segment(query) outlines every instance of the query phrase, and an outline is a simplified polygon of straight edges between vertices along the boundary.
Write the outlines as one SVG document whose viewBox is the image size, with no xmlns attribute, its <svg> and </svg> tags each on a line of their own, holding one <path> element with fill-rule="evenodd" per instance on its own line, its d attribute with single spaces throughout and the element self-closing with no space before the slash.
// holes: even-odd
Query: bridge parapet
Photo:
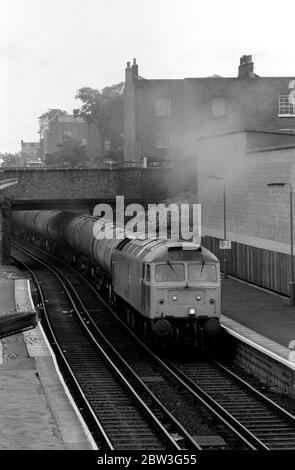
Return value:
<svg viewBox="0 0 295 470">
<path fill-rule="evenodd" d="M 122 195 L 129 200 L 160 200 L 166 197 L 169 191 L 172 170 L 163 168 L 153 168 L 149 169 L 133 168 L 123 168 L 110 170 L 106 169 L 82 169 L 11 168 L 2 170 L 3 178 L 18 178 L 18 185 L 5 189 L 2 193 L 4 197 L 11 199 L 13 206 L 25 201 L 35 203 L 39 201 L 70 200 L 110 200 L 115 199 L 116 195 Z"/>
<path fill-rule="evenodd" d="M 116 196 L 124 196 L 126 203 L 139 202 L 145 205 L 149 203 L 159 203 L 177 191 L 177 186 L 181 185 L 179 174 L 172 169 L 162 168 L 146 168 L 92 169 L 7 168 L 2 168 L 0 175 L 0 180 L 14 178 L 18 180 L 17 184 L 1 191 L 2 204 L 0 200 L 0 264 L 8 263 L 10 256 L 10 218 L 11 210 L 25 210 L 50 208 L 74 210 L 90 210 L 100 202 L 114 203 Z"/>
</svg>

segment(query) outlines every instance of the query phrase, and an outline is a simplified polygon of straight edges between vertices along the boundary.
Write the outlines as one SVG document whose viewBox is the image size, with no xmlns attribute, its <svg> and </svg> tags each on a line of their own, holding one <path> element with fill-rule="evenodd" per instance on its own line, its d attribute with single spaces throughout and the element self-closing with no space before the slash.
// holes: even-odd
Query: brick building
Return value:
<svg viewBox="0 0 295 470">
<path fill-rule="evenodd" d="M 124 156 L 125 160 L 141 160 L 145 157 L 152 160 L 175 159 L 179 161 L 182 157 L 193 156 L 197 149 L 197 137 L 218 132 L 225 132 L 244 128 L 295 132 L 295 107 L 289 102 L 290 84 L 292 77 L 258 77 L 254 72 L 254 65 L 251 56 L 243 56 L 240 60 L 237 78 L 224 78 L 217 75 L 203 78 L 188 78 L 177 80 L 147 80 L 139 76 L 135 58 L 131 67 L 128 61 L 126 70 L 124 96 L 124 131 L 125 141 Z"/>
<path fill-rule="evenodd" d="M 93 124 L 88 125 L 82 117 L 74 117 L 74 115 L 57 115 L 49 120 L 48 118 L 41 120 L 40 124 L 41 134 L 41 154 L 43 161 L 47 154 L 52 154 L 58 151 L 58 145 L 68 138 L 80 141 L 83 145 L 87 146 L 90 165 L 94 166 L 101 156 L 102 155 L 101 146 L 101 140 L 97 128 Z"/>
<path fill-rule="evenodd" d="M 31 159 L 36 159 L 40 157 L 40 142 L 25 142 L 21 139 L 21 155 L 24 160 Z"/>
</svg>

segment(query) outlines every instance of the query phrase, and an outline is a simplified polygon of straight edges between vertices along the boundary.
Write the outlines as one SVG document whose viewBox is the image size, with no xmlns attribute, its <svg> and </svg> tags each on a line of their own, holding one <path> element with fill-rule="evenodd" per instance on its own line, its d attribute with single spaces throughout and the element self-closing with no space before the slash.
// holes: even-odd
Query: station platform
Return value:
<svg viewBox="0 0 295 470">
<path fill-rule="evenodd" d="M 36 310 L 32 299 L 29 279 L 0 279 L 0 338 L 10 334 L 19 333 L 23 331 L 36 326 L 38 322 L 38 314 Z"/>
<path fill-rule="evenodd" d="M 290 306 L 289 299 L 279 295 L 249 284 L 231 277 L 222 280 L 222 313 L 221 322 L 225 328 L 229 328 L 237 334 L 245 338 L 273 353 L 287 360 L 290 352 L 289 345 L 292 340 L 295 340 L 295 306 Z"/>
<path fill-rule="evenodd" d="M 36 327 L 27 331 L 2 338 L 0 342 L 0 414 L 1 418 L 0 437 L 0 450 L 89 450 L 97 448 L 65 384 L 57 366 L 55 358 L 39 322 Z M 14 282 L 18 276 L 2 276 L 3 268 L 0 272 L 0 311 L 4 312 L 12 308 L 16 310 L 19 300 L 30 301 L 23 288 L 17 294 L 17 286 L 25 286 L 24 282 Z"/>
</svg>

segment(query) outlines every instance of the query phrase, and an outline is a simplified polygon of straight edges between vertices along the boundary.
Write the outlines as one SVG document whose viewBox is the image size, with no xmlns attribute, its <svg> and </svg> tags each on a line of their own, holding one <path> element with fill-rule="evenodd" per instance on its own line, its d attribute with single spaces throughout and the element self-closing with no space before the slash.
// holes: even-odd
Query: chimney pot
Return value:
<svg viewBox="0 0 295 470">
<path fill-rule="evenodd" d="M 252 59 L 252 55 L 243 55 L 240 59 L 240 63 L 239 67 L 238 76 L 240 78 L 244 78 L 248 77 L 253 78 L 254 76 L 254 64 Z"/>
</svg>

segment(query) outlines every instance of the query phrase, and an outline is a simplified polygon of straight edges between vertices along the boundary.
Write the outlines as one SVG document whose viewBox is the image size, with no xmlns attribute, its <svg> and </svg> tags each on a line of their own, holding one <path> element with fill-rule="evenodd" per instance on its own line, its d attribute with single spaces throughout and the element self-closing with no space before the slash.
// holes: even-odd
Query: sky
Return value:
<svg viewBox="0 0 295 470">
<path fill-rule="evenodd" d="M 210 76 L 215 73 L 224 76 L 236 76 L 240 57 L 245 54 L 253 54 L 256 74 L 263 76 L 295 76 L 294 39 L 295 0 L 205 0 L 0 0 L 0 152 L 16 152 L 20 150 L 20 141 L 39 141 L 37 118 L 49 108 L 61 108 L 70 112 L 80 104 L 74 99 L 78 89 L 86 85 L 98 89 L 123 81 L 126 62 L 136 58 L 139 65 L 139 75 L 148 78 L 177 78 Z"/>
</svg>

